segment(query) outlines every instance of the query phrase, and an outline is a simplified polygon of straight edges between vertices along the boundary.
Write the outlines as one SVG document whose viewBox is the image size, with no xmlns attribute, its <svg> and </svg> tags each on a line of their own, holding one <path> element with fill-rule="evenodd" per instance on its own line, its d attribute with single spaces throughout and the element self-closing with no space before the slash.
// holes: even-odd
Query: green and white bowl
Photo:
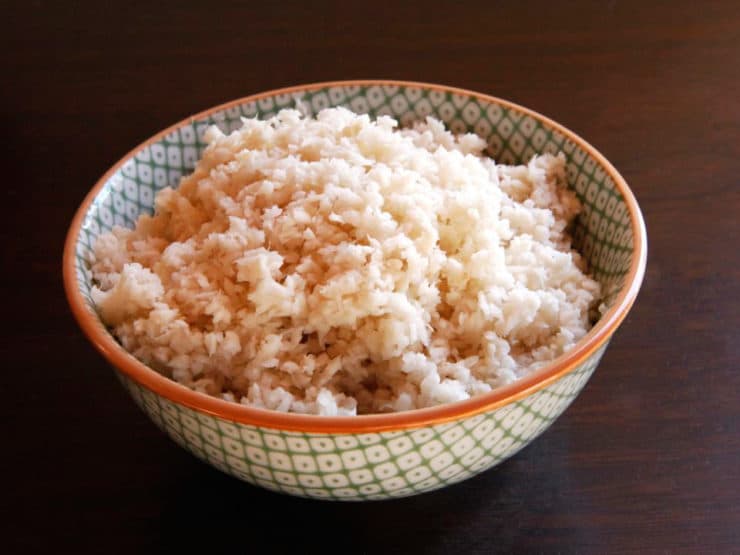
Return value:
<svg viewBox="0 0 740 555">
<path fill-rule="evenodd" d="M 114 165 L 98 182 L 81 205 L 69 229 L 64 256 L 64 283 L 71 308 L 86 336 L 111 364 L 134 400 L 168 436 L 195 455 L 231 475 L 272 490 L 299 496 L 340 500 L 382 499 L 417 494 L 464 480 L 507 459 L 543 432 L 571 404 L 595 369 L 610 340 L 636 298 L 644 273 L 647 249 L 645 228 L 638 205 L 623 178 L 599 152 L 566 128 L 530 110 L 491 96 L 444 86 L 394 81 L 348 81 L 307 85 L 263 93 L 218 106 L 187 119 L 150 138 Z M 91 278 L 87 263 L 94 240 L 115 225 L 133 226 L 140 213 L 152 213 L 155 193 L 165 186 L 177 186 L 181 177 L 192 170 L 205 146 L 201 135 L 214 122 L 226 132 L 239 127 L 241 117 L 268 117 L 299 102 L 309 114 L 331 106 L 344 106 L 356 112 L 396 117 L 404 125 L 433 114 L 455 132 L 474 132 L 488 141 L 490 155 L 503 164 L 526 162 L 534 153 L 565 153 L 568 183 L 585 205 L 574 230 L 575 246 L 587 259 L 593 276 L 602 284 L 608 310 L 585 337 L 568 353 L 518 382 L 473 399 L 432 408 L 392 414 L 345 417 L 288 414 L 242 406 L 192 391 L 150 369 L 124 350 L 100 321 L 90 296 Z"/>
</svg>

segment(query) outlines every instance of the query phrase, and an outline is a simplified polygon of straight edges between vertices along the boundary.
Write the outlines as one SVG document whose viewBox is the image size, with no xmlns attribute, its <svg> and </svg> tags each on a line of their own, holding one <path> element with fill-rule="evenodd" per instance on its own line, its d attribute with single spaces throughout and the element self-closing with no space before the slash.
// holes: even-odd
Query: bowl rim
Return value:
<svg viewBox="0 0 740 555">
<path fill-rule="evenodd" d="M 72 312 L 86 337 L 108 362 L 134 382 L 175 403 L 226 421 L 266 428 L 309 433 L 368 433 L 424 427 L 466 418 L 501 407 L 530 395 L 546 387 L 570 372 L 605 344 L 626 316 L 637 296 L 645 273 L 647 253 L 647 238 L 644 220 L 634 195 L 621 175 L 603 155 L 574 132 L 540 113 L 504 99 L 470 90 L 440 84 L 388 79 L 354 79 L 312 83 L 281 88 L 253 94 L 212 107 L 185 118 L 150 137 L 128 152 L 103 174 L 85 197 L 74 215 L 65 240 L 63 259 L 63 279 L 66 296 Z M 288 413 L 242 405 L 194 391 L 158 373 L 124 350 L 100 324 L 89 310 L 78 286 L 75 265 L 76 246 L 83 221 L 93 201 L 110 177 L 138 152 L 188 123 L 241 104 L 275 96 L 325 88 L 351 86 L 389 86 L 417 88 L 467 96 L 508 108 L 537 119 L 576 144 L 602 166 L 622 195 L 629 212 L 633 234 L 634 248 L 630 269 L 623 287 L 614 304 L 574 347 L 545 366 L 510 384 L 466 400 L 420 409 L 391 413 L 350 416 L 325 416 Z"/>
</svg>

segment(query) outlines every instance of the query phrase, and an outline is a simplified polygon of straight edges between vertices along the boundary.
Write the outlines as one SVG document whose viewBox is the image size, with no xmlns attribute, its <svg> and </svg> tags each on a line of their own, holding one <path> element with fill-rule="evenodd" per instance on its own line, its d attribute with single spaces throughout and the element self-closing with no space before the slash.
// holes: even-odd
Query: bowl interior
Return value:
<svg viewBox="0 0 740 555">
<path fill-rule="evenodd" d="M 76 243 L 76 274 L 79 288 L 91 313 L 96 314 L 90 297 L 91 275 L 87 267 L 91 256 L 91 248 L 100 234 L 107 232 L 115 225 L 132 227 L 141 213 L 152 214 L 155 194 L 166 186 L 176 187 L 181 177 L 192 171 L 204 148 L 203 134 L 208 125 L 215 124 L 226 132 L 239 128 L 242 118 L 265 118 L 273 116 L 282 108 L 299 106 L 307 114 L 312 115 L 327 107 L 340 106 L 373 116 L 390 115 L 406 125 L 430 115 L 440 119 L 455 133 L 473 132 L 487 140 L 489 154 L 502 164 L 526 163 L 534 154 L 563 152 L 567 160 L 567 181 L 583 204 L 583 210 L 575 224 L 573 232 L 575 246 L 588 261 L 590 272 L 602 284 L 605 304 L 610 307 L 618 296 L 630 271 L 634 249 L 630 214 L 625 200 L 608 172 L 598 160 L 547 122 L 507 104 L 461 92 L 413 85 L 383 84 L 354 85 L 334 84 L 266 96 L 254 100 L 238 102 L 204 116 L 197 116 L 129 156 L 123 165 L 109 176 L 86 213 Z"/>
</svg>

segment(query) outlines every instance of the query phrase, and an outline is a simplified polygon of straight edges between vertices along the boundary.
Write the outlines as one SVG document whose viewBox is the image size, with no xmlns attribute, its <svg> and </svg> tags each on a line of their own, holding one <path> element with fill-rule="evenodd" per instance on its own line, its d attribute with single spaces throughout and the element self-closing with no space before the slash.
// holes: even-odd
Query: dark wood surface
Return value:
<svg viewBox="0 0 740 555">
<path fill-rule="evenodd" d="M 736 2 L 548 2 L 452 7 L 451 3 L 258 2 L 215 5 L 209 2 L 45 2 L 34 0 L 3 3 L 1 113 L 4 214 L 0 226 L 5 323 L 1 337 L 3 434 L 1 511 L 2 551 L 51 553 L 250 552 L 312 552 L 329 545 L 354 553 L 683 553 L 740 553 L 740 5 Z M 291 84 L 358 77 L 381 77 L 438 82 L 491 93 L 531 107 L 572 128 L 601 150 L 627 178 L 645 212 L 650 244 L 647 277 L 637 303 L 583 393 L 547 433 L 505 464 L 457 486 L 410 499 L 362 504 L 336 504 L 283 497 L 242 484 L 201 463 L 166 439 L 129 400 L 104 362 L 85 341 L 68 312 L 62 289 L 60 268 L 63 239 L 74 210 L 98 177 L 129 149 L 158 130 L 194 112 L 237 97 Z"/>
</svg>

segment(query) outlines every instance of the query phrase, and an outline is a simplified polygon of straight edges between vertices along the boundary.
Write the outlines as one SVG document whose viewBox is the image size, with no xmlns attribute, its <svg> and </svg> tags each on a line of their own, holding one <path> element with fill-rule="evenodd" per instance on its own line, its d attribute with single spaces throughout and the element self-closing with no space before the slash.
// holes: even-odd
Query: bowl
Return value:
<svg viewBox="0 0 740 555">
<path fill-rule="evenodd" d="M 622 177 L 598 151 L 568 129 L 531 110 L 485 94 L 444 86 L 411 82 L 364 80 L 312 84 L 265 92 L 220 105 L 183 120 L 140 144 L 107 171 L 84 199 L 71 224 L 65 244 L 63 272 L 66 293 L 74 316 L 90 341 L 110 363 L 135 402 L 169 437 L 199 458 L 225 472 L 250 483 L 290 495 L 338 500 L 369 500 L 408 496 L 454 484 L 492 467 L 515 454 L 544 431 L 574 400 L 597 366 L 611 338 L 633 304 L 642 281 L 646 262 L 646 229 L 636 200 Z M 401 413 L 337 417 L 291 414 L 243 406 L 195 392 L 159 374 L 126 352 L 101 322 L 90 296 L 91 276 L 86 264 L 95 238 L 115 225 L 133 226 L 140 213 L 151 213 L 156 192 L 166 186 L 174 186 L 193 168 L 204 148 L 203 131 L 213 123 L 228 132 L 240 126 L 241 117 L 268 117 L 299 102 L 310 115 L 330 106 L 344 106 L 358 113 L 393 116 L 404 125 L 433 114 L 455 132 L 474 132 L 488 141 L 488 153 L 503 164 L 526 162 L 534 153 L 565 153 L 568 185 L 576 192 L 584 207 L 573 229 L 574 245 L 588 261 L 592 276 L 601 283 L 607 311 L 575 347 L 548 365 L 514 383 L 469 400 Z"/>
</svg>

